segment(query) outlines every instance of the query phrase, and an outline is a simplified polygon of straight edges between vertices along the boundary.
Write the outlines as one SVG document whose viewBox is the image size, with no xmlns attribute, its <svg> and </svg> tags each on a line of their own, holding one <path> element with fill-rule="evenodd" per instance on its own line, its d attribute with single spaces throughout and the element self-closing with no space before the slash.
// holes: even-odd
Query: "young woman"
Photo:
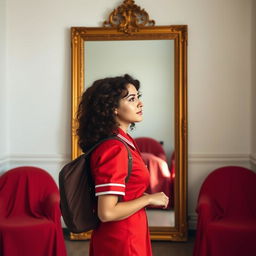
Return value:
<svg viewBox="0 0 256 256">
<path fill-rule="evenodd" d="M 124 143 L 114 139 L 108 140 L 100 144 L 93 152 L 91 156 L 91 166 L 92 174 L 95 184 L 95 192 L 98 200 L 97 205 L 98 216 L 101 221 L 100 225 L 93 231 L 90 246 L 90 256 L 151 256 L 152 254 L 145 207 L 151 205 L 167 207 L 169 198 L 162 192 L 151 194 L 144 193 L 149 183 L 149 172 L 142 159 L 138 148 L 135 142 L 127 133 L 128 129 L 134 127 L 134 123 L 142 121 L 142 111 L 143 105 L 141 101 L 139 92 L 140 84 L 138 80 L 134 80 L 130 75 L 124 75 L 119 77 L 107 78 L 95 81 L 92 86 L 87 89 L 83 95 L 78 110 L 78 120 L 79 126 L 77 132 L 79 139 L 79 144 L 83 151 L 87 151 L 92 146 L 100 140 L 107 137 L 115 135 L 124 140 L 130 149 L 132 156 L 132 168 L 130 177 L 128 183 L 124 183 L 128 172 L 128 153 Z M 118 200 L 121 195 L 122 199 Z"/>
</svg>

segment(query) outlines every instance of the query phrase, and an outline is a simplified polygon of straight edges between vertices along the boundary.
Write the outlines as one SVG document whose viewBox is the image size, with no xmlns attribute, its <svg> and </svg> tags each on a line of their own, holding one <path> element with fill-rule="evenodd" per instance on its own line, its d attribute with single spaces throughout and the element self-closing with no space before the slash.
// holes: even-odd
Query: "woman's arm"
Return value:
<svg viewBox="0 0 256 256">
<path fill-rule="evenodd" d="M 121 220 L 126 218 L 130 216 L 139 210 L 143 208 L 148 205 L 161 206 L 163 206 L 163 208 L 166 208 L 168 204 L 169 200 L 169 198 L 162 192 L 158 192 L 160 193 L 149 194 L 145 194 L 142 196 L 136 199 L 130 201 L 122 202 L 118 202 L 118 196 L 114 195 L 102 195 L 98 197 L 98 215 L 101 221 L 104 222 Z"/>
</svg>

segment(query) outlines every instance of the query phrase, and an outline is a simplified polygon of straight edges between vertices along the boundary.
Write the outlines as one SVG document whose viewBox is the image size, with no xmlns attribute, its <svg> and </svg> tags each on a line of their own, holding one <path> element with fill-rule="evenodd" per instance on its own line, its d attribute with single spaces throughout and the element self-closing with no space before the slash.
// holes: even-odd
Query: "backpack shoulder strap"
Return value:
<svg viewBox="0 0 256 256">
<path fill-rule="evenodd" d="M 127 150 L 128 154 L 128 174 L 125 180 L 126 184 L 128 182 L 131 174 L 132 168 L 132 155 L 130 150 L 129 147 L 125 141 L 120 138 L 116 136 L 110 136 L 112 137 L 108 137 L 101 140 L 92 147 L 87 151 L 85 152 L 84 157 L 86 157 L 91 153 L 92 153 L 94 149 L 96 149 L 99 145 L 105 141 L 112 139 L 118 140 L 119 141 L 123 143 Z"/>
<path fill-rule="evenodd" d="M 132 166 L 132 155 L 130 150 L 129 147 L 125 141 L 120 138 L 116 136 L 113 138 L 121 142 L 125 145 L 126 148 L 128 153 L 128 174 L 125 180 L 126 184 L 128 182 L 131 174 Z"/>
</svg>

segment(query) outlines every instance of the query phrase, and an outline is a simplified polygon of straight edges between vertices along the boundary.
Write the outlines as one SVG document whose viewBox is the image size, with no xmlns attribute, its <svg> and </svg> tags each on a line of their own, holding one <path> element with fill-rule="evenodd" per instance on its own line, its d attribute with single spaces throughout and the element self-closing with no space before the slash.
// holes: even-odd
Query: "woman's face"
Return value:
<svg viewBox="0 0 256 256">
<path fill-rule="evenodd" d="M 143 117 L 142 109 L 143 105 L 140 99 L 140 95 L 134 85 L 130 84 L 127 84 L 128 95 L 121 99 L 119 103 L 119 107 L 115 110 L 117 121 L 121 127 L 127 129 L 130 124 L 135 122 L 139 122 L 142 121 Z"/>
</svg>

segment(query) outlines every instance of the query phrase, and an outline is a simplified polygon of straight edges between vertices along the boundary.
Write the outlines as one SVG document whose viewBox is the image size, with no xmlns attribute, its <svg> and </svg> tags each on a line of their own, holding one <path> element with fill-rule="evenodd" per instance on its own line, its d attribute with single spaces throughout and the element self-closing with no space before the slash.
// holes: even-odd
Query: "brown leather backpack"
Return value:
<svg viewBox="0 0 256 256">
<path fill-rule="evenodd" d="M 114 136 L 115 137 L 109 137 L 100 141 L 95 145 L 88 151 L 72 161 L 65 165 L 62 169 L 59 174 L 59 179 L 60 201 L 62 215 L 65 223 L 70 232 L 79 233 L 88 231 L 96 228 L 100 221 L 95 210 L 96 199 L 95 194 L 95 188 L 94 183 L 91 176 L 90 165 L 90 156 L 93 150 L 100 144 L 104 141 L 111 139 L 115 139 L 120 141 L 124 144 L 127 149 L 128 153 L 128 174 L 125 181 L 127 183 L 129 179 L 132 167 L 132 158 L 130 150 L 127 144 L 123 140 L 118 137 Z"/>
</svg>

